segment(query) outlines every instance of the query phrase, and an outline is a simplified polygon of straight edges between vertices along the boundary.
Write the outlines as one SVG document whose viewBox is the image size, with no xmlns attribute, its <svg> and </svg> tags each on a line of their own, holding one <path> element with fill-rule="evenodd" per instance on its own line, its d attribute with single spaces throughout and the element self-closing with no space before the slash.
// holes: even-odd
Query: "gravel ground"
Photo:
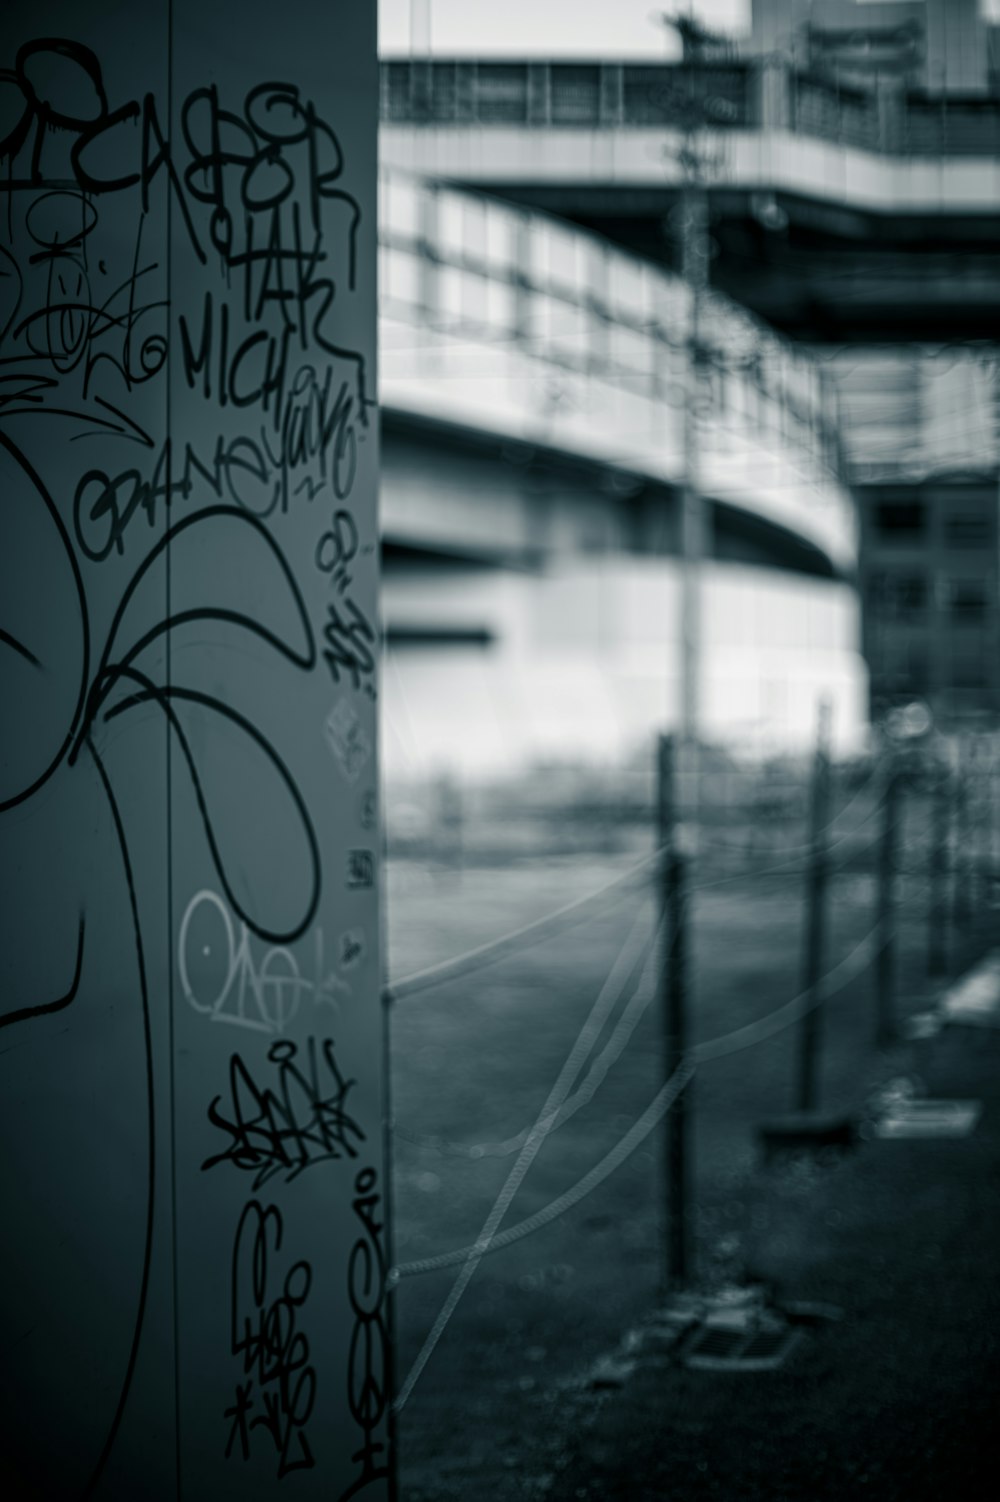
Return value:
<svg viewBox="0 0 1000 1502">
<path fill-rule="evenodd" d="M 587 1199 L 540 1231 L 482 1260 L 405 1403 L 397 1425 L 403 1502 L 466 1502 L 473 1498 L 782 1499 L 973 1496 L 993 1438 L 986 1418 L 995 1393 L 997 1146 L 990 1104 L 974 1137 L 958 1142 L 867 1142 L 855 1154 L 811 1167 L 762 1168 L 756 1132 L 761 1120 L 793 1105 L 795 1028 L 701 1070 L 692 1087 L 696 1145 L 694 1234 L 699 1282 L 708 1286 L 758 1276 L 790 1296 L 831 1301 L 845 1318 L 809 1332 L 782 1371 L 742 1376 L 689 1372 L 667 1354 L 639 1362 L 623 1387 L 603 1383 L 624 1340 L 661 1301 L 663 1191 L 657 1130 Z M 632 925 L 638 945 L 654 931 L 654 895 L 649 883 L 627 885 L 569 930 L 395 1006 L 392 1017 L 397 1261 L 403 1264 L 475 1241 L 517 1158 L 519 1134 L 534 1121 Z M 632 848 L 508 862 L 502 867 L 389 862 L 390 976 L 399 976 L 474 946 L 602 884 L 644 851 Z M 724 880 L 717 865 L 703 870 L 692 913 L 696 967 L 691 1023 L 696 1038 L 711 1038 L 773 1011 L 799 990 L 803 885 L 800 873 Z M 872 976 L 866 969 L 826 1007 L 822 1088 L 826 1107 L 856 1107 L 887 1077 L 917 1070 L 933 1093 L 989 1097 L 997 1059 L 995 1035 L 951 1029 L 924 1043 L 875 1051 Z M 512 1198 L 502 1228 L 545 1208 L 618 1142 L 663 1082 L 656 1003 L 640 1014 L 626 1046 L 586 1105 L 549 1138 Z M 456 1280 L 454 1268 L 403 1278 L 397 1295 L 398 1385 L 405 1383 Z M 926 1005 L 926 893 L 915 856 L 901 890 L 898 1009 L 902 1017 Z M 875 892 L 871 872 L 848 861 L 833 886 L 829 962 L 839 961 L 873 926 Z M 992 941 L 996 915 L 983 904 L 951 956 L 956 973 Z M 596 1046 L 604 1049 L 633 989 L 630 984 Z M 776 864 L 762 852 L 757 870 Z"/>
<path fill-rule="evenodd" d="M 689 1371 L 675 1361 L 656 1366 L 642 1361 L 623 1389 L 589 1410 L 546 1494 L 553 1498 L 694 1501 L 711 1498 L 782 1502 L 878 1497 L 886 1502 L 927 1502 L 995 1496 L 1000 1447 L 997 1423 L 1000 1370 L 1000 1282 L 996 1275 L 1000 1218 L 1000 1032 L 951 1027 L 910 1051 L 909 1063 L 934 1098 L 978 1098 L 985 1107 L 975 1134 L 962 1140 L 870 1141 L 836 1167 L 775 1171 L 761 1175 L 754 1194 L 761 1217 L 751 1259 L 754 1272 L 801 1298 L 831 1301 L 845 1312 L 841 1322 L 816 1327 L 778 1372 L 739 1375 Z"/>
</svg>

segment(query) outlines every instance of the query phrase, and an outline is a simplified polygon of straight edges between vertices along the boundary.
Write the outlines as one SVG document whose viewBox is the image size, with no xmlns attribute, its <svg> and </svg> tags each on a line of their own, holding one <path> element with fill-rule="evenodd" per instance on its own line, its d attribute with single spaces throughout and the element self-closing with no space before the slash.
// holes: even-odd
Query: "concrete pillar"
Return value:
<svg viewBox="0 0 1000 1502">
<path fill-rule="evenodd" d="M 374 0 L 172 0 L 132 6 L 98 0 L 40 0 L 4 7 L 0 28 L 6 131 L 0 150 L 0 719 L 0 1133 L 0 1330 L 0 1496 L 117 1499 L 269 1498 L 286 1479 L 300 1497 L 387 1496 L 387 1265 L 378 909 L 375 318 L 376 49 Z"/>
</svg>

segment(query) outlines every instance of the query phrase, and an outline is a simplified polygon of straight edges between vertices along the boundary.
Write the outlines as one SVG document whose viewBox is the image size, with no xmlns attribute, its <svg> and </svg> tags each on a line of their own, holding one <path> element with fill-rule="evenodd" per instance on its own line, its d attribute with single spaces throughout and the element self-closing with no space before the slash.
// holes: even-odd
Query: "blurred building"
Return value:
<svg viewBox="0 0 1000 1502">
<path fill-rule="evenodd" d="M 647 745 L 652 731 L 677 722 L 679 698 L 679 496 L 686 469 L 684 418 L 691 385 L 692 292 L 683 280 L 573 226 L 478 195 L 384 170 L 380 214 L 380 391 L 383 427 L 384 753 L 389 776 L 420 776 L 448 766 L 484 776 L 539 763 L 619 761 Z M 701 726 L 706 739 L 760 749 L 804 745 L 814 733 L 817 695 L 832 694 L 840 743 L 855 744 L 864 725 L 866 677 L 859 653 L 855 515 L 841 472 L 834 396 L 816 364 L 714 293 L 701 300 L 697 468 L 708 511 L 702 598 Z"/>
<path fill-rule="evenodd" d="M 883 348 L 842 352 L 834 362 L 862 529 L 861 585 L 864 597 L 865 651 L 870 668 L 875 713 L 908 698 L 930 699 L 940 720 L 995 719 L 1000 712 L 1000 629 L 998 622 L 1000 535 L 998 531 L 1000 456 L 996 355 L 987 347 Z"/>
<path fill-rule="evenodd" d="M 710 202 L 711 285 L 815 360 L 843 401 L 842 446 L 860 510 L 865 643 L 874 713 L 900 697 L 927 696 L 943 718 L 1000 711 L 1000 624 L 997 570 L 997 387 L 990 353 L 1000 334 L 1000 100 L 996 27 L 986 24 L 972 0 L 850 4 L 800 0 L 755 0 L 753 34 L 736 49 L 688 24 L 680 63 L 392 57 L 383 61 L 383 161 L 453 188 L 486 192 L 522 209 L 550 214 L 676 273 L 682 249 L 672 209 L 685 190 L 694 144 Z"/>
<path fill-rule="evenodd" d="M 752 33 L 745 50 L 748 55 L 766 56 L 789 52 L 814 71 L 857 83 L 898 81 L 911 90 L 950 95 L 984 94 L 995 86 L 998 67 L 997 43 L 1000 30 L 982 15 L 979 0 L 753 0 Z"/>
</svg>

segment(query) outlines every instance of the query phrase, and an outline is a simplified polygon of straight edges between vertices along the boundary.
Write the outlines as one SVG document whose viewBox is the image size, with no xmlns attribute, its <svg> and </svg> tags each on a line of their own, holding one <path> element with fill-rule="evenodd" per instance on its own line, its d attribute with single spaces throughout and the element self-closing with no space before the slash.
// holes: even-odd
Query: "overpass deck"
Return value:
<svg viewBox="0 0 1000 1502">
<path fill-rule="evenodd" d="M 583 456 L 608 468 L 677 486 L 685 476 L 684 416 L 693 374 L 691 293 L 685 282 L 579 230 L 482 198 L 385 171 L 382 178 L 381 239 L 380 385 L 382 405 L 406 414 Z M 856 561 L 855 514 L 840 468 L 835 397 L 813 362 L 719 296 L 704 297 L 697 351 L 697 470 L 705 494 L 805 540 L 825 554 L 834 572 L 849 575 Z"/>
</svg>

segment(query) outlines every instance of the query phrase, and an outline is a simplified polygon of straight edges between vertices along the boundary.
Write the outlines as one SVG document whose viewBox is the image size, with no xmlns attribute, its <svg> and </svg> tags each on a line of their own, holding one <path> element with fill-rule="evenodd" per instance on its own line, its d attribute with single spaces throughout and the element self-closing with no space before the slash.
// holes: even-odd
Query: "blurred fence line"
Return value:
<svg viewBox="0 0 1000 1502">
<path fill-rule="evenodd" d="M 500 781 L 464 781 L 440 774 L 426 778 L 394 779 L 385 810 L 388 855 L 438 861 L 464 855 L 471 860 L 527 854 L 561 854 L 575 850 L 626 851 L 648 839 L 657 806 L 653 769 L 637 762 L 631 767 L 609 768 L 554 766 Z M 781 851 L 803 852 L 808 846 L 801 829 L 808 798 L 810 764 L 807 756 L 782 756 L 740 766 L 724 753 L 706 753 L 700 776 L 704 851 L 706 857 Z M 861 820 L 874 808 L 873 767 L 868 757 L 838 764 L 834 770 L 833 813 L 843 824 Z"/>
<path fill-rule="evenodd" d="M 610 826 L 643 834 L 642 855 L 598 888 L 497 938 L 411 975 L 391 978 L 384 997 L 391 1004 L 501 962 L 627 898 L 633 924 L 606 977 L 594 975 L 596 998 L 535 1121 L 501 1139 L 473 1142 L 420 1133 L 404 1121 L 392 1123 L 397 1139 L 438 1155 L 476 1160 L 516 1158 L 476 1241 L 398 1262 L 391 1270 L 390 1283 L 454 1267 L 458 1274 L 396 1398 L 396 1411 L 405 1405 L 482 1259 L 548 1226 L 604 1184 L 662 1122 L 675 1131 L 689 1083 L 701 1066 L 738 1054 L 799 1025 L 814 1078 L 800 1112 L 816 1114 L 821 1066 L 820 1008 L 868 973 L 874 1012 L 869 1046 L 883 1051 L 905 1034 L 895 960 L 903 908 L 926 910 L 926 936 L 919 936 L 920 965 L 929 976 L 949 968 L 978 920 L 1000 897 L 1000 741 L 992 734 L 931 737 L 909 744 L 884 739 L 867 757 L 831 765 L 821 723 L 817 754 L 738 766 L 718 753 L 706 753 L 697 842 L 688 851 L 664 824 L 655 764 L 609 773 L 559 768 L 501 785 L 466 788 L 445 777 L 423 788 L 424 829 L 402 849 L 389 798 L 388 857 L 440 858 L 458 823 L 457 861 L 481 859 L 485 831 L 522 822 L 539 830 L 547 817 L 578 827 L 584 848 L 601 850 Z M 687 927 L 700 891 L 728 883 L 753 883 L 770 874 L 801 879 L 806 911 L 818 901 L 833 909 L 839 878 L 862 873 L 871 880 L 862 906 L 871 908 L 866 930 L 844 951 L 844 941 L 807 957 L 802 990 L 746 1022 L 668 1051 L 658 1091 L 597 1163 L 534 1213 L 500 1230 L 518 1188 L 544 1141 L 592 1100 L 633 1039 L 652 1002 L 665 999 L 679 950 L 662 942 L 669 922 Z M 678 857 L 687 873 L 679 903 L 649 918 L 649 901 Z M 674 1167 L 666 1199 L 668 1233 L 696 1209 Z M 668 1256 L 666 1288 L 681 1289 L 698 1273 Z M 768 860 L 759 835 L 777 826 L 782 837 Z M 810 883 L 821 852 L 828 880 Z M 547 853 L 542 834 L 534 855 Z M 461 1006 L 475 994 L 463 986 Z"/>
</svg>

